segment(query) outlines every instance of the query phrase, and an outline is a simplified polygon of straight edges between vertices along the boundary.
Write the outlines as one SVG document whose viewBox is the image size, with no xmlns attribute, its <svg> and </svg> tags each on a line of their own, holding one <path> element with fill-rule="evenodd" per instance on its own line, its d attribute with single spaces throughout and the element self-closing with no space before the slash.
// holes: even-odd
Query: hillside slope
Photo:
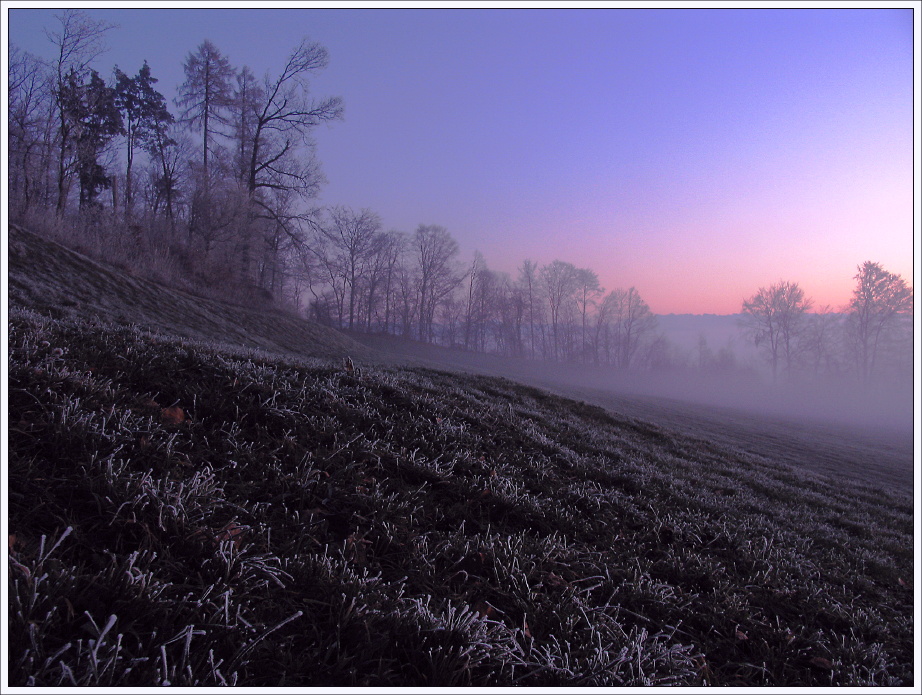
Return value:
<svg viewBox="0 0 922 695">
<path fill-rule="evenodd" d="M 566 686 L 715 685 L 750 686 L 911 685 L 913 678 L 912 498 L 798 473 L 788 467 L 496 378 L 366 366 L 356 370 L 198 347 L 129 327 L 90 326 L 16 310 L 11 314 L 9 387 L 10 683 L 17 685 L 471 686 Z"/>
<path fill-rule="evenodd" d="M 498 378 L 399 366 L 306 357 L 377 356 L 341 335 L 283 315 L 269 315 L 204 300 L 138 280 L 16 229 L 11 233 L 8 410 L 9 619 L 6 623 L 10 685 L 67 686 L 563 686 L 720 685 L 724 686 L 913 685 L 913 506 L 910 494 L 803 472 L 780 461 Z"/>
<path fill-rule="evenodd" d="M 56 317 L 72 317 L 139 325 L 154 331 L 201 341 L 215 342 L 305 357 L 371 357 L 373 352 L 339 332 L 280 311 L 252 309 L 202 298 L 143 279 L 136 278 L 11 224 L 9 228 L 9 300 L 11 304 Z"/>
<path fill-rule="evenodd" d="M 827 409 L 821 418 L 803 402 L 793 404 L 791 399 L 773 402 L 770 395 L 753 388 L 746 398 L 721 405 L 727 392 L 708 403 L 714 387 L 702 378 L 700 390 L 676 388 L 676 377 L 667 385 L 669 375 L 660 375 L 661 389 L 649 383 L 658 376 L 645 374 L 621 376 L 603 368 L 578 365 L 550 365 L 527 360 L 435 346 L 389 336 L 356 334 L 352 337 L 397 364 L 507 378 L 572 399 L 597 405 L 613 413 L 647 421 L 668 429 L 776 461 L 784 461 L 798 469 L 904 492 L 912 492 L 914 481 L 913 401 L 888 403 L 889 408 L 874 409 L 864 403 L 859 417 L 851 408 L 855 403 L 844 397 L 837 403 L 838 419 Z M 737 385 L 739 391 L 747 390 L 742 383 Z"/>
</svg>

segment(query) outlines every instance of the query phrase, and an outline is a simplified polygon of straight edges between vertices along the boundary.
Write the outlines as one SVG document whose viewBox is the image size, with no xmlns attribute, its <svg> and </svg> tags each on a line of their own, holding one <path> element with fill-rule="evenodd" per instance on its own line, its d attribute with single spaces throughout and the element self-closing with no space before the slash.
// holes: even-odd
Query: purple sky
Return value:
<svg viewBox="0 0 922 695">
<path fill-rule="evenodd" d="M 247 65 L 258 75 L 279 70 L 303 35 L 324 44 L 330 52 L 330 66 L 312 82 L 314 94 L 343 96 L 346 120 L 316 130 L 318 153 L 329 181 L 318 202 L 374 209 L 388 228 L 411 232 L 421 223 L 443 225 L 458 239 L 465 263 L 479 249 L 492 269 L 514 273 L 525 257 L 545 264 L 557 258 L 596 270 L 605 289 L 635 285 L 655 313 L 733 313 L 759 288 L 783 279 L 798 282 L 817 304 L 840 307 L 849 300 L 857 264 L 872 259 L 913 282 L 913 10 L 767 9 L 595 9 L 278 9 L 89 9 L 90 16 L 119 24 L 96 68 L 108 77 L 114 64 L 134 75 L 146 58 L 168 100 L 183 80 L 182 62 L 206 37 L 238 66 Z M 9 9 L 9 42 L 43 57 L 52 53 L 42 28 L 54 26 L 57 9 Z"/>
</svg>

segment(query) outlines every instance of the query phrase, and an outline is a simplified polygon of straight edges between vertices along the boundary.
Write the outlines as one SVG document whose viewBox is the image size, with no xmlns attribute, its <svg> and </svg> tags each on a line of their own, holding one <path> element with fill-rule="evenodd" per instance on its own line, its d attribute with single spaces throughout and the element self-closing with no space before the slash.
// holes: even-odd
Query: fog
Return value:
<svg viewBox="0 0 922 695">
<path fill-rule="evenodd" d="M 730 374 L 697 372 L 693 370 L 676 370 L 658 373 L 640 373 L 617 375 L 600 370 L 575 368 L 549 369 L 538 368 L 537 374 L 525 377 L 532 380 L 544 371 L 547 381 L 607 390 L 614 393 L 631 394 L 673 399 L 688 403 L 725 407 L 799 422 L 836 423 L 864 429 L 911 432 L 913 426 L 912 387 L 911 380 L 901 386 L 894 384 L 875 384 L 864 386 L 846 380 L 822 379 L 772 383 L 770 376 L 749 372 Z"/>
<path fill-rule="evenodd" d="M 772 384 L 769 376 L 741 369 L 735 376 L 702 373 L 692 369 L 647 373 L 618 374 L 610 367 L 550 364 L 439 347 L 389 337 L 357 334 L 353 337 L 387 355 L 384 362 L 502 377 L 600 406 L 618 415 L 641 420 L 822 475 L 843 476 L 868 484 L 910 492 L 913 484 L 913 382 L 865 387 L 843 380 Z"/>
<path fill-rule="evenodd" d="M 383 336 L 354 335 L 357 339 L 388 354 L 393 362 L 498 376 L 557 391 L 589 389 L 618 396 L 646 396 L 695 404 L 728 408 L 790 420 L 794 422 L 835 423 L 863 429 L 911 433 L 913 426 L 913 383 L 908 379 L 903 383 L 878 383 L 864 386 L 851 379 L 815 378 L 788 381 L 781 377 L 773 384 L 769 375 L 749 369 L 726 373 L 718 372 L 705 373 L 691 368 L 678 368 L 655 372 L 620 373 L 613 368 L 571 364 L 553 364 L 434 346 Z"/>
</svg>

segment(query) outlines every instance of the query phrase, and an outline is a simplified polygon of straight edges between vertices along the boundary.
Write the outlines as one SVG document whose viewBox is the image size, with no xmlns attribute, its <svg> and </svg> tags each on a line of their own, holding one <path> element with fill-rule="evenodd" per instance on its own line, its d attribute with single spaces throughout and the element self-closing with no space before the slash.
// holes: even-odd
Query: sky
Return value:
<svg viewBox="0 0 922 695">
<path fill-rule="evenodd" d="M 479 250 L 490 268 L 515 275 L 525 258 L 545 264 L 558 259 L 595 270 L 606 290 L 635 286 L 654 313 L 737 313 L 744 299 L 781 280 L 798 282 L 817 307 L 841 308 L 849 301 L 858 264 L 871 259 L 913 283 L 914 226 L 913 209 L 913 21 L 911 9 L 632 9 L 596 6 L 589 9 L 514 8 L 327 9 L 283 3 L 283 9 L 172 8 L 90 9 L 88 15 L 120 25 L 108 34 L 109 50 L 93 66 L 107 77 L 115 65 L 134 75 L 146 59 L 162 93 L 171 101 L 183 79 L 182 62 L 207 38 L 237 67 L 248 65 L 256 75 L 276 74 L 305 35 L 329 49 L 330 65 L 310 82 L 315 97 L 342 96 L 345 120 L 319 127 L 313 134 L 327 181 L 316 204 L 368 208 L 380 215 L 385 228 L 411 232 L 420 224 L 441 224 L 458 240 L 464 264 Z M 7 2 L 9 43 L 44 58 L 53 54 L 43 29 L 55 27 L 57 10 Z"/>
</svg>

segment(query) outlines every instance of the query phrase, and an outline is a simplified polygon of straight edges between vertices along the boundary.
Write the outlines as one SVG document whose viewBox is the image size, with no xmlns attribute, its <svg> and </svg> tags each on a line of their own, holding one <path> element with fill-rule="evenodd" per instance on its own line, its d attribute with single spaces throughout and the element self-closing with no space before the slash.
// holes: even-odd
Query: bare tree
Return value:
<svg viewBox="0 0 922 695">
<path fill-rule="evenodd" d="M 357 320 L 364 313 L 364 330 L 370 332 L 374 330 L 390 332 L 393 314 L 397 303 L 395 295 L 397 284 L 396 279 L 406 239 L 402 233 L 392 230 L 387 232 L 376 232 L 371 238 L 361 277 L 357 279 L 356 295 L 361 298 L 356 311 Z"/>
<path fill-rule="evenodd" d="M 475 252 L 470 271 L 468 273 L 468 288 L 467 309 L 465 318 L 464 337 L 464 349 L 470 349 L 472 340 L 476 341 L 476 333 L 474 313 L 474 305 L 475 289 L 481 276 L 489 272 L 482 254 L 478 251 Z"/>
<path fill-rule="evenodd" d="M 360 287 L 356 291 L 361 301 L 356 313 L 359 318 L 365 315 L 362 321 L 365 332 L 371 332 L 376 324 L 380 330 L 382 321 L 386 329 L 389 304 L 387 294 L 389 287 L 392 268 L 396 259 L 395 246 L 397 239 L 393 232 L 377 232 L 372 237 Z M 381 316 L 381 305 L 384 301 L 384 317 Z"/>
<path fill-rule="evenodd" d="M 314 148 L 309 134 L 318 124 L 342 118 L 342 101 L 338 96 L 319 100 L 310 99 L 308 76 L 328 65 L 328 53 L 323 46 L 305 39 L 292 53 L 280 74 L 273 78 L 267 75 L 261 89 L 251 92 L 252 100 L 245 106 L 249 112 L 246 128 L 241 130 L 250 140 L 244 151 L 249 155 L 246 171 L 247 189 L 254 195 L 259 189 L 283 187 L 298 191 L 305 197 L 313 197 L 323 179 L 313 157 L 305 157 L 303 151 L 294 157 L 299 146 Z"/>
<path fill-rule="evenodd" d="M 324 260 L 332 276 L 336 276 L 337 286 L 342 288 L 340 295 L 344 301 L 348 295 L 348 329 L 354 329 L 356 316 L 356 304 L 359 297 L 359 285 L 378 248 L 377 244 L 381 221 L 377 214 L 367 209 L 356 212 L 349 207 L 337 206 L 328 210 L 328 220 L 318 225 L 317 232 L 323 241 L 323 246 L 327 251 Z"/>
<path fill-rule="evenodd" d="M 497 330 L 497 343 L 502 353 L 514 356 L 521 356 L 525 355 L 523 328 L 527 306 L 527 300 L 525 291 L 519 284 L 512 282 L 508 275 L 500 273 L 497 277 L 498 284 L 495 294 L 497 307 L 499 315 L 499 324 Z"/>
<path fill-rule="evenodd" d="M 10 173 L 8 189 L 11 200 L 16 202 L 20 215 L 29 209 L 43 193 L 43 183 L 49 170 L 53 133 L 53 101 L 46 68 L 38 58 L 14 46 L 10 46 L 9 57 L 9 111 L 9 153 Z"/>
<path fill-rule="evenodd" d="M 439 304 L 437 316 L 439 329 L 439 342 L 444 345 L 454 347 L 457 343 L 458 339 L 457 335 L 464 311 L 462 301 L 458 301 L 454 296 L 450 295 Z"/>
<path fill-rule="evenodd" d="M 314 152 L 311 130 L 322 123 L 341 118 L 343 106 L 339 97 L 316 100 L 310 98 L 308 77 L 328 64 L 328 55 L 325 47 L 305 39 L 290 55 L 281 72 L 275 78 L 267 74 L 261 86 L 256 84 L 248 70 L 244 70 L 238 79 L 237 123 L 239 175 L 246 190 L 253 218 L 265 218 L 292 234 L 301 222 L 311 223 L 310 214 L 281 215 L 279 210 L 271 205 L 276 196 L 268 195 L 274 190 L 290 190 L 304 200 L 315 197 L 324 179 Z M 249 271 L 251 240 L 245 235 L 240 242 L 241 271 L 245 276 Z"/>
<path fill-rule="evenodd" d="M 589 307 L 595 304 L 596 300 L 601 296 L 604 290 L 600 285 L 598 277 L 595 272 L 590 269 L 578 269 L 576 279 L 576 296 L 581 316 L 581 330 L 580 361 L 585 362 L 588 356 L 587 332 Z"/>
<path fill-rule="evenodd" d="M 236 177 L 242 186 L 246 186 L 249 178 L 249 168 L 251 164 L 253 141 L 255 133 L 255 114 L 259 112 L 264 97 L 261 84 L 248 66 L 243 66 L 236 75 L 236 88 L 233 98 L 233 129 L 236 148 L 234 167 Z"/>
<path fill-rule="evenodd" d="M 397 318 L 399 322 L 399 333 L 402 337 L 409 338 L 413 335 L 414 322 L 419 315 L 419 304 L 418 281 L 416 275 L 410 265 L 412 259 L 406 259 L 410 262 L 399 262 L 395 271 L 396 305 Z M 406 255 L 411 256 L 413 240 L 408 238 L 406 246 Z"/>
<path fill-rule="evenodd" d="M 548 265 L 541 268 L 540 277 L 548 302 L 548 307 L 550 312 L 552 343 L 552 357 L 555 361 L 560 359 L 561 335 L 562 331 L 561 326 L 567 310 L 574 300 L 574 295 L 578 286 L 578 269 L 569 263 L 557 259 Z"/>
<path fill-rule="evenodd" d="M 867 261 L 858 267 L 858 272 L 854 278 L 858 282 L 848 309 L 847 330 L 855 356 L 860 377 L 865 381 L 869 380 L 878 364 L 879 354 L 883 345 L 894 338 L 903 318 L 912 316 L 913 308 L 912 289 L 901 276 L 888 272 L 878 263 Z"/>
<path fill-rule="evenodd" d="M 523 288 L 527 298 L 528 310 L 530 356 L 533 360 L 537 356 L 535 334 L 537 317 L 540 312 L 540 308 L 537 304 L 541 301 L 536 292 L 538 283 L 538 268 L 537 263 L 527 258 L 522 264 L 519 270 L 519 283 Z"/>
<path fill-rule="evenodd" d="M 812 372 L 814 376 L 818 376 L 822 373 L 833 374 L 838 370 L 838 355 L 840 351 L 842 326 L 841 315 L 833 313 L 830 306 L 826 305 L 816 312 L 806 316 L 801 338 L 802 346 L 801 350 L 804 367 Z"/>
<path fill-rule="evenodd" d="M 414 234 L 411 243 L 411 249 L 417 269 L 416 285 L 418 301 L 419 339 L 425 342 L 431 342 L 433 335 L 433 326 L 437 306 L 452 293 L 461 281 L 461 277 L 455 266 L 454 260 L 458 253 L 458 245 L 445 228 L 437 225 L 424 225 L 420 224 Z"/>
<path fill-rule="evenodd" d="M 263 291 L 263 296 L 267 292 L 274 297 L 283 297 L 288 280 L 294 277 L 293 269 L 302 248 L 308 247 L 308 238 L 299 225 L 285 224 L 285 220 L 295 219 L 299 216 L 296 209 L 300 202 L 293 191 L 285 189 L 275 189 L 270 192 L 272 207 L 280 213 L 273 219 L 258 218 L 256 228 L 262 232 L 261 256 L 258 265 L 258 285 Z M 252 226 L 254 222 L 245 209 L 241 216 L 244 224 Z M 238 196 L 243 208 L 247 207 L 245 197 Z"/>
<path fill-rule="evenodd" d="M 615 365 L 622 369 L 630 369 L 634 359 L 643 341 L 656 327 L 656 320 L 646 303 L 634 287 L 630 287 L 627 291 L 620 289 L 613 291 L 610 295 L 612 318 L 614 325 L 614 349 Z"/>
<path fill-rule="evenodd" d="M 166 213 L 171 233 L 175 228 L 177 212 L 175 207 L 182 196 L 182 183 L 187 171 L 187 165 L 193 150 L 193 145 L 187 134 L 180 132 L 180 126 L 171 120 L 161 120 L 153 123 L 148 138 L 141 143 L 150 158 L 151 204 L 151 211 L 156 217 L 162 205 Z"/>
<path fill-rule="evenodd" d="M 674 356 L 676 348 L 664 335 L 659 334 L 652 337 L 647 346 L 643 356 L 643 360 L 648 370 L 655 371 L 663 371 L 679 365 L 677 361 Z"/>
<path fill-rule="evenodd" d="M 330 240 L 321 231 L 323 224 L 317 224 L 307 248 L 313 259 L 312 265 L 316 267 L 315 278 L 323 278 L 322 282 L 312 283 L 311 291 L 314 292 L 313 285 L 315 284 L 328 286 L 332 294 L 330 299 L 335 308 L 338 327 L 343 328 L 345 317 L 346 273 L 342 265 L 342 258 Z"/>
<path fill-rule="evenodd" d="M 789 377 L 796 354 L 797 342 L 803 323 L 804 316 L 812 304 L 797 283 L 782 281 L 767 288 L 760 288 L 756 294 L 743 302 L 743 325 L 755 345 L 763 349 L 771 366 L 773 379 L 777 379 L 779 364 L 783 358 Z"/>
<path fill-rule="evenodd" d="M 615 347 L 612 334 L 612 321 L 620 310 L 620 294 L 616 291 L 611 291 L 598 303 L 595 315 L 595 325 L 593 339 L 593 352 L 596 364 L 604 363 L 610 365 L 613 361 L 613 355 Z"/>
<path fill-rule="evenodd" d="M 501 312 L 501 304 L 504 300 L 499 276 L 487 267 L 485 261 L 481 261 L 480 268 L 473 286 L 474 290 L 470 316 L 471 335 L 470 345 L 473 349 L 483 352 L 487 350 L 487 339 L 490 332 L 496 333 L 497 319 Z"/>
</svg>

